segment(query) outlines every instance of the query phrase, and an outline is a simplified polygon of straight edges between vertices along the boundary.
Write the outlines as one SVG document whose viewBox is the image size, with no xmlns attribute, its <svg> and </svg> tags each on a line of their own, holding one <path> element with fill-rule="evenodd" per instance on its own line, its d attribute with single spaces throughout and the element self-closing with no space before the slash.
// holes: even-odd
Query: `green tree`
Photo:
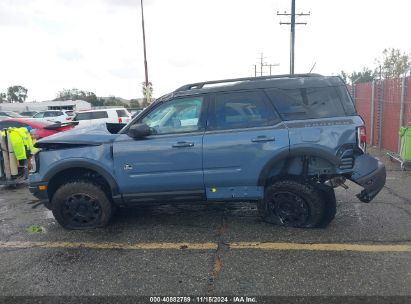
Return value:
<svg viewBox="0 0 411 304">
<path fill-rule="evenodd" d="M 373 81 L 375 73 L 370 69 L 366 67 L 364 67 L 361 72 L 356 72 L 354 71 L 349 77 L 351 83 L 361 83 Z"/>
<path fill-rule="evenodd" d="M 339 75 L 346 83 L 349 82 L 352 84 L 355 83 L 361 83 L 373 81 L 375 73 L 370 69 L 366 67 L 365 67 L 359 72 L 355 72 L 357 71 L 352 72 L 350 75 L 344 71 L 342 71 Z"/>
<path fill-rule="evenodd" d="M 103 106 L 104 104 L 104 99 L 100 98 L 97 97 L 95 93 L 87 91 L 80 90 L 76 88 L 72 88 L 74 89 L 64 89 L 58 92 L 57 96 L 54 100 L 54 101 L 69 100 L 83 100 L 91 103 L 92 106 Z"/>
<path fill-rule="evenodd" d="M 109 106 L 115 106 L 124 107 L 127 105 L 120 100 L 122 99 L 116 98 L 117 97 L 111 95 L 105 100 L 104 105 Z"/>
<path fill-rule="evenodd" d="M 347 83 L 348 75 L 345 71 L 342 70 L 338 76 L 343 79 L 344 82 Z"/>
<path fill-rule="evenodd" d="M 17 102 L 21 103 L 26 101 L 28 95 L 27 94 L 28 90 L 24 87 L 19 85 L 15 85 L 15 86 L 8 87 L 7 92 L 7 101 L 11 103 L 15 103 Z"/>
<path fill-rule="evenodd" d="M 142 108 L 138 99 L 131 99 L 130 102 L 130 108 L 135 109 L 142 109 Z"/>
<path fill-rule="evenodd" d="M 6 95 L 5 93 L 0 93 L 0 103 L 2 103 L 7 102 Z"/>
<path fill-rule="evenodd" d="M 383 50 L 382 57 L 376 59 L 377 68 L 375 69 L 375 73 L 383 78 L 387 79 L 398 78 L 403 76 L 410 71 L 411 67 L 410 54 L 402 53 L 399 49 L 389 48 Z"/>
</svg>

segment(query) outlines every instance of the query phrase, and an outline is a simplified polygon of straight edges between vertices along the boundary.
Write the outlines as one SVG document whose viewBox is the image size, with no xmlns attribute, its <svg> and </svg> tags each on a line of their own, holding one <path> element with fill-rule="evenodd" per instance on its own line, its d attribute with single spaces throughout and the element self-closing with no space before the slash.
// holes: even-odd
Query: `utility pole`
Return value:
<svg viewBox="0 0 411 304">
<path fill-rule="evenodd" d="M 263 59 L 264 61 L 265 57 L 263 57 L 263 53 L 261 53 L 260 60 L 260 76 L 263 76 L 263 68 L 264 64 Z"/>
<path fill-rule="evenodd" d="M 296 14 L 295 11 L 295 0 L 291 0 L 291 13 L 283 12 L 285 13 L 279 13 L 277 10 L 277 16 L 291 16 L 291 22 L 280 22 L 280 25 L 290 25 L 290 75 L 294 74 L 294 63 L 295 59 L 294 55 L 295 41 L 295 25 L 305 25 L 308 23 L 304 22 L 296 22 L 295 20 L 296 16 L 310 16 L 310 12 L 306 13 L 302 13 Z"/>
<path fill-rule="evenodd" d="M 143 41 L 144 54 L 144 58 L 145 76 L 145 89 L 147 90 L 149 85 L 148 76 L 148 70 L 146 54 L 146 50 L 145 33 L 144 19 L 143 4 L 143 0 L 141 0 L 141 5 L 142 23 Z"/>
<path fill-rule="evenodd" d="M 263 56 L 263 53 L 261 53 L 259 60 L 260 73 L 259 71 L 260 76 L 263 76 L 264 72 L 264 67 L 269 67 L 270 75 L 272 75 L 272 67 L 276 66 L 280 66 L 279 65 L 278 63 L 274 64 L 267 64 L 264 60 L 266 57 Z M 257 65 L 254 65 L 254 77 L 257 77 Z"/>
</svg>

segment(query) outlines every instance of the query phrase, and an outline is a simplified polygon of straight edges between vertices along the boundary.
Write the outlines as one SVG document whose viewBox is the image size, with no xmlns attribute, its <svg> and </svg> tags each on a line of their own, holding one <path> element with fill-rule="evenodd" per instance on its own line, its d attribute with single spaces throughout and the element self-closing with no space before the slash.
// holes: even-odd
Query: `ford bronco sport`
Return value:
<svg viewBox="0 0 411 304">
<path fill-rule="evenodd" d="M 364 188 L 357 196 L 362 202 L 370 202 L 384 186 L 386 172 L 382 163 L 366 153 L 366 136 L 363 120 L 357 113 L 343 81 L 338 77 L 326 77 L 316 74 L 300 74 L 234 79 L 188 84 L 157 100 L 120 130 L 107 124 L 62 133 L 38 141 L 36 146 L 42 149 L 35 158 L 30 179 L 30 190 L 38 198 L 44 200 L 47 208 L 51 209 L 57 221 L 65 228 L 80 229 L 104 226 L 108 223 L 116 207 L 129 206 L 147 202 L 208 201 L 254 201 L 263 219 L 274 224 L 297 227 L 326 227 L 332 220 L 336 212 L 336 201 L 333 188 L 342 185 L 348 178 Z"/>
</svg>

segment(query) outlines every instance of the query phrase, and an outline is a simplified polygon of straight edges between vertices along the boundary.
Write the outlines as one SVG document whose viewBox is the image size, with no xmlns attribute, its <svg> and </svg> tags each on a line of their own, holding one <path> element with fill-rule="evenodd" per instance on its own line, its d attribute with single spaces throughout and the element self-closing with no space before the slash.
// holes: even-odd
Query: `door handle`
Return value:
<svg viewBox="0 0 411 304">
<path fill-rule="evenodd" d="M 173 148 L 190 147 L 193 147 L 194 145 L 194 143 L 192 142 L 178 142 L 172 145 Z"/>
<path fill-rule="evenodd" d="M 275 138 L 274 137 L 260 136 L 256 136 L 258 137 L 251 140 L 253 142 L 268 142 L 275 141 Z"/>
</svg>

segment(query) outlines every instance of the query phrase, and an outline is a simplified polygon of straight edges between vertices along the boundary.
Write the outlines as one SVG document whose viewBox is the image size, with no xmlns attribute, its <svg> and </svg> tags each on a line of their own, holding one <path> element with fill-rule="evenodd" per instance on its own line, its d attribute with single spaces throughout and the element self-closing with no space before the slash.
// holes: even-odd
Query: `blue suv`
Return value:
<svg viewBox="0 0 411 304">
<path fill-rule="evenodd" d="M 364 202 L 370 202 L 384 186 L 386 173 L 383 164 L 366 153 L 366 136 L 363 120 L 357 113 L 343 81 L 338 77 L 327 77 L 316 74 L 300 74 L 250 78 L 244 78 L 188 84 L 158 99 L 120 130 L 119 126 L 107 124 L 65 132 L 41 140 L 35 145 L 42 150 L 35 156 L 29 186 L 32 193 L 44 202 L 62 226 L 69 229 L 81 229 L 105 226 L 117 207 L 123 207 L 146 203 L 189 201 L 196 203 L 200 201 L 255 201 L 262 219 L 274 224 L 297 227 L 326 227 L 332 220 L 336 212 L 335 188 L 350 179 L 364 188 L 357 198 Z"/>
</svg>

